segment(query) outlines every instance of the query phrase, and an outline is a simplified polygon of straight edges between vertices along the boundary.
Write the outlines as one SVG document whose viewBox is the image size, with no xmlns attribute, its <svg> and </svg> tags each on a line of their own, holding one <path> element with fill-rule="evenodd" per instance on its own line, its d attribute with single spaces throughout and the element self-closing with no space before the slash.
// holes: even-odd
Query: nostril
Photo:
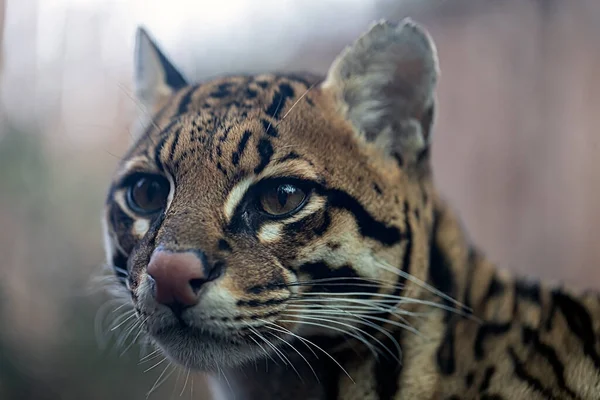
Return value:
<svg viewBox="0 0 600 400">
<path fill-rule="evenodd" d="M 199 294 L 198 293 L 201 288 L 207 281 L 208 280 L 197 278 L 189 280 L 189 284 L 195 294 Z"/>
</svg>

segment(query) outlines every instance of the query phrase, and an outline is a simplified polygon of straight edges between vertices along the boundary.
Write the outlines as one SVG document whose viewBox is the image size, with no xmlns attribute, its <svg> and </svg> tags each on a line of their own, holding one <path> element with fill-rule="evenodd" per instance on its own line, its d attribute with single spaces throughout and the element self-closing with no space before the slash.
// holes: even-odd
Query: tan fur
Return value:
<svg viewBox="0 0 600 400">
<path fill-rule="evenodd" d="M 454 213 L 435 190 L 430 169 L 429 150 L 438 69 L 436 49 L 429 35 L 411 20 L 396 24 L 379 22 L 337 58 L 325 79 L 276 75 L 224 77 L 177 89 L 168 87 L 168 78 L 151 43 L 144 42 L 153 67 L 138 79 L 144 98 L 150 102 L 151 118 L 116 172 L 107 203 L 105 221 L 109 262 L 125 273 L 133 303 L 151 339 L 176 363 L 192 368 L 229 373 L 238 398 L 307 399 L 600 399 L 599 295 L 568 293 L 541 283 L 522 281 L 491 265 L 468 240 Z M 223 264 L 221 276 L 203 286 L 199 303 L 175 319 L 167 306 L 156 303 L 146 267 L 153 251 L 160 246 L 173 251 L 202 251 L 208 264 Z M 270 179 L 291 179 L 308 182 L 309 197 L 302 209 L 280 220 L 267 217 L 253 208 L 255 192 Z M 128 208 L 123 180 L 136 171 L 167 176 L 172 190 L 164 211 L 148 220 Z M 271 365 L 268 374 L 254 369 L 254 361 L 285 355 L 298 370 Z"/>
</svg>

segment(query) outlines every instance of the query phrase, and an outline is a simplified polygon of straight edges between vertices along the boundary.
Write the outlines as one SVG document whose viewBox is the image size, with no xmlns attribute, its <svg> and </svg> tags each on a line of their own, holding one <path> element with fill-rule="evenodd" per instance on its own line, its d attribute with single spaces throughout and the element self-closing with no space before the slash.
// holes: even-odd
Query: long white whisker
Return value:
<svg viewBox="0 0 600 400">
<path fill-rule="evenodd" d="M 306 363 L 309 367 L 313 373 L 318 382 L 320 383 L 319 377 L 318 376 L 309 361 L 290 343 L 284 339 L 270 332 L 268 332 L 270 335 L 282 341 L 294 350 Z M 304 380 L 300 377 L 301 381 L 303 381 Z"/>
<path fill-rule="evenodd" d="M 336 359 L 323 349 L 319 346 L 315 344 L 311 341 L 301 336 L 296 334 L 285 328 L 277 324 L 266 321 L 262 321 L 269 325 L 274 325 L 276 328 L 269 326 L 264 326 L 268 329 L 276 330 L 283 333 L 287 333 L 297 338 L 303 342 L 305 342 L 313 346 L 326 355 L 336 364 L 353 383 L 355 383 L 354 379 L 350 375 Z M 315 356 L 316 358 L 316 353 Z"/>
<path fill-rule="evenodd" d="M 338 293 L 318 292 L 321 297 L 317 298 L 319 302 L 336 302 L 340 301 L 361 304 L 368 304 L 365 302 L 370 302 L 370 304 L 385 303 L 398 305 L 403 304 L 420 304 L 440 309 L 457 314 L 466 318 L 474 319 L 475 318 L 472 314 L 467 314 L 453 307 L 442 304 L 436 302 L 401 296 L 387 295 L 381 295 L 382 299 L 355 299 L 345 298 L 342 296 L 357 295 L 363 292 L 351 293 Z M 289 302 L 310 302 L 313 300 L 309 298 L 295 298 Z"/>
<path fill-rule="evenodd" d="M 179 396 L 181 397 L 183 394 L 187 385 L 188 380 L 190 375 L 191 369 L 192 368 L 188 368 L 187 371 L 187 373 L 183 388 L 182 389 Z"/>
<path fill-rule="evenodd" d="M 131 315 L 129 316 L 124 320 L 117 325 L 111 328 L 110 330 L 113 331 L 117 329 L 128 321 L 132 319 L 133 318 L 137 317 L 137 316 L 134 309 L 131 313 Z"/>
<path fill-rule="evenodd" d="M 152 366 L 144 371 L 144 373 L 145 373 L 153 369 L 164 362 L 164 361 L 168 360 L 167 359 L 166 355 L 162 360 Z"/>
<path fill-rule="evenodd" d="M 412 275 L 407 273 L 402 270 L 386 264 L 380 261 L 375 261 L 374 265 L 412 282 L 434 294 L 458 306 L 471 312 L 472 310 L 468 307 L 459 302 L 455 299 L 442 292 L 436 288 L 417 278 Z"/>
<path fill-rule="evenodd" d="M 293 320 L 284 320 L 282 319 L 278 321 L 281 322 L 296 323 L 300 322 L 307 325 L 311 325 L 321 327 L 327 329 L 331 329 L 350 336 L 362 342 L 373 354 L 376 358 L 378 355 L 378 350 L 371 345 L 362 335 L 336 327 L 319 323 L 307 321 Z M 318 320 L 322 322 L 327 322 L 336 323 L 347 327 L 353 330 L 365 333 L 377 342 L 378 340 L 361 329 L 351 325 L 323 318 L 309 317 L 305 317 L 301 315 L 294 315 L 294 318 L 303 319 L 314 319 Z M 386 347 L 382 345 L 383 348 L 387 348 Z"/>
<path fill-rule="evenodd" d="M 276 125 L 276 127 L 279 126 L 280 123 L 284 121 L 287 116 L 295 107 L 308 93 L 316 84 L 317 83 L 313 83 L 310 87 L 306 89 L 306 90 L 297 100 L 281 119 Z"/>
<path fill-rule="evenodd" d="M 342 317 L 337 316 L 336 320 L 330 320 L 330 322 L 342 323 L 338 321 L 340 319 L 346 321 L 353 322 L 357 322 L 357 319 L 363 324 L 376 330 L 380 332 L 390 339 L 394 344 L 398 352 L 398 354 L 402 354 L 402 351 L 397 341 L 388 331 L 374 323 L 369 321 L 354 314 L 348 313 L 346 314 L 352 316 L 352 318 Z M 395 359 L 400 363 L 401 363 L 400 359 L 380 341 L 376 338 L 368 333 L 363 331 L 366 334 L 375 340 Z M 322 320 L 322 317 L 318 316 L 310 315 L 303 314 L 302 317 L 314 319 L 318 320 Z M 284 316 L 294 317 L 298 314 L 281 314 Z M 338 311 L 345 312 L 338 308 Z"/>
<path fill-rule="evenodd" d="M 161 350 L 162 349 L 158 348 L 157 349 L 150 353 L 140 359 L 140 362 L 144 362 L 149 360 L 150 359 L 155 358 L 156 356 Z"/>
<path fill-rule="evenodd" d="M 265 348 L 257 341 L 251 336 L 248 337 L 258 346 L 262 349 L 263 353 L 277 365 L 279 364 L 275 361 L 275 360 Z"/>
<path fill-rule="evenodd" d="M 161 380 L 161 379 L 165 374 L 168 369 L 168 368 L 172 366 L 172 365 L 171 361 L 165 368 L 161 374 L 159 376 L 150 390 L 146 395 L 147 400 L 148 399 L 151 393 L 152 393 L 162 385 L 172 374 L 177 368 L 175 368 Z"/>
<path fill-rule="evenodd" d="M 258 336 L 264 340 L 280 357 L 285 364 L 287 362 L 296 373 L 299 379 L 303 382 L 303 380 L 301 376 L 291 361 L 286 355 L 267 339 L 263 336 L 255 329 L 249 326 L 248 327 L 249 329 L 254 332 L 254 334 Z"/>
</svg>

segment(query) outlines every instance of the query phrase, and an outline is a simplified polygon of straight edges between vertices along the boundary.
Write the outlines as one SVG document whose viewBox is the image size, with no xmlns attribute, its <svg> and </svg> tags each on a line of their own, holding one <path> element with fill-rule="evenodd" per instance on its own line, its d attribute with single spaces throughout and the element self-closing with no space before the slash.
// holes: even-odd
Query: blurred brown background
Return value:
<svg viewBox="0 0 600 400">
<path fill-rule="evenodd" d="M 470 234 L 495 262 L 516 271 L 582 287 L 600 288 L 600 248 L 596 234 L 600 223 L 600 174 L 597 161 L 600 156 L 600 3 L 596 0 L 444 0 L 328 0 L 262 0 L 178 1 L 124 0 L 0 0 L 2 28 L 0 154 L 0 400 L 144 399 L 163 368 L 143 372 L 153 363 L 138 365 L 141 350 L 134 346 L 121 357 L 113 342 L 106 344 L 95 333 L 94 318 L 107 297 L 89 293 L 90 276 L 99 272 L 103 262 L 100 215 L 110 174 L 129 143 L 128 127 L 135 117 L 136 105 L 131 98 L 132 49 L 136 24 L 143 23 L 190 79 L 202 79 L 222 73 L 301 69 L 324 72 L 336 54 L 376 19 L 409 16 L 428 27 L 438 45 L 442 71 L 434 152 L 437 183 L 462 216 Z M 179 398 L 184 377 L 173 374 L 150 399 Z M 189 382 L 183 397 L 204 399 L 201 378 L 196 376 L 192 394 Z"/>
</svg>

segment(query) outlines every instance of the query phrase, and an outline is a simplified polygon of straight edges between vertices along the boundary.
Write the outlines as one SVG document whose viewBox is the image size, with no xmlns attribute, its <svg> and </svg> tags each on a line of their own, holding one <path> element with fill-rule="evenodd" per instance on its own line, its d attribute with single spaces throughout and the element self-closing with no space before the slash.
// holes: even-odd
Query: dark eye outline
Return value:
<svg viewBox="0 0 600 400">
<path fill-rule="evenodd" d="M 125 200 L 127 207 L 140 216 L 151 216 L 157 214 L 165 208 L 168 197 L 171 190 L 171 185 L 168 179 L 162 175 L 154 173 L 140 173 L 138 172 L 124 178 L 120 186 L 125 189 Z M 168 189 L 167 198 L 165 198 L 165 206 L 152 210 L 145 209 L 139 206 L 133 198 L 133 190 L 135 189 L 135 185 L 142 179 L 146 179 L 161 182 L 159 183 L 165 184 Z"/>
<path fill-rule="evenodd" d="M 255 209 L 260 215 L 265 216 L 269 219 L 274 220 L 280 220 L 288 218 L 301 210 L 307 204 L 311 197 L 313 189 L 309 182 L 294 178 L 268 178 L 256 184 L 252 190 L 253 203 Z M 278 186 L 289 185 L 296 187 L 304 193 L 304 197 L 300 203 L 293 209 L 285 213 L 276 215 L 268 212 L 264 209 L 261 203 L 262 195 L 266 194 L 269 190 L 277 189 Z"/>
</svg>

